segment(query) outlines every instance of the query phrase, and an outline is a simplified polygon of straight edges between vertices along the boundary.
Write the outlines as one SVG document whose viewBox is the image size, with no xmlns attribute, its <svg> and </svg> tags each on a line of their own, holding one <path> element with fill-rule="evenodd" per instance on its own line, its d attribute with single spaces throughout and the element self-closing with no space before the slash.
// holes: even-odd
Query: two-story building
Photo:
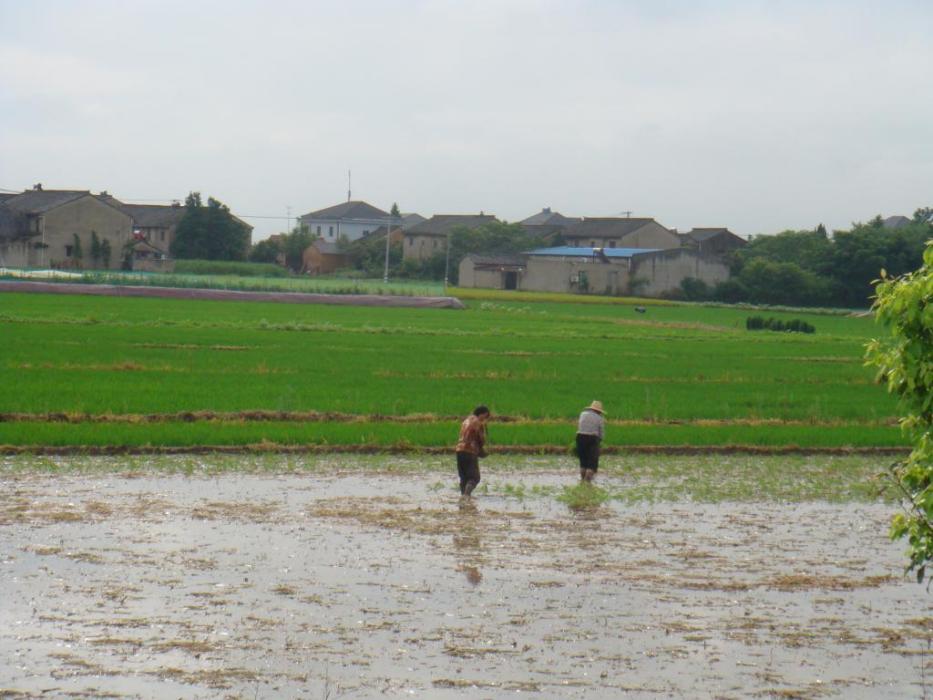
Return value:
<svg viewBox="0 0 933 700">
<path fill-rule="evenodd" d="M 33 189 L 0 199 L 0 266 L 116 269 L 120 267 L 125 246 L 131 241 L 134 223 L 132 216 L 104 197 L 97 196 L 88 191 L 70 190 L 46 190 L 37 184 Z"/>
<path fill-rule="evenodd" d="M 299 225 L 328 242 L 335 242 L 339 239 L 344 238 L 349 241 L 357 240 L 370 233 L 379 227 L 391 223 L 395 225 L 399 223 L 398 217 L 393 217 L 390 213 L 377 208 L 363 201 L 350 201 L 308 213 L 298 218 Z"/>
</svg>

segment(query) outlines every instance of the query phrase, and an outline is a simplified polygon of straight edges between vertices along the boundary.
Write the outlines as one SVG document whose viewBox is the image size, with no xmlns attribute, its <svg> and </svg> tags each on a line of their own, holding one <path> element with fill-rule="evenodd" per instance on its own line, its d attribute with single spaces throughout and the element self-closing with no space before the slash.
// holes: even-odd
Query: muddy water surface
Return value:
<svg viewBox="0 0 933 700">
<path fill-rule="evenodd" d="M 625 505 L 613 501 L 592 511 L 574 512 L 551 496 L 480 495 L 472 506 L 461 506 L 445 471 L 397 473 L 354 470 L 350 457 L 341 473 L 109 474 L 2 472 L 0 504 L 0 697 L 342 698 L 385 697 L 455 698 L 754 697 L 921 698 L 933 694 L 933 614 L 929 592 L 901 577 L 903 547 L 886 539 L 889 504 L 676 503 Z M 525 487 L 561 485 L 571 476 L 553 468 L 522 474 Z"/>
</svg>

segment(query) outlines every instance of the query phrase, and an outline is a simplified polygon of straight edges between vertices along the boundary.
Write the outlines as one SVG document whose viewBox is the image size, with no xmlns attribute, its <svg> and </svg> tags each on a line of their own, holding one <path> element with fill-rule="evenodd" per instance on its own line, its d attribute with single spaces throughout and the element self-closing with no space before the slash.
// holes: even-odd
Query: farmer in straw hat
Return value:
<svg viewBox="0 0 933 700">
<path fill-rule="evenodd" d="M 456 448 L 458 475 L 459 473 L 461 497 L 468 499 L 480 481 L 479 458 L 487 456 L 484 448 L 486 436 L 486 424 L 491 414 L 489 408 L 484 405 L 479 405 L 473 411 L 462 423 Z"/>
<path fill-rule="evenodd" d="M 600 445 L 604 432 L 604 412 L 602 402 L 595 400 L 582 411 L 579 417 L 578 428 L 576 436 L 576 449 L 580 464 L 580 471 L 581 481 L 591 482 L 597 472 L 600 450 Z"/>
</svg>

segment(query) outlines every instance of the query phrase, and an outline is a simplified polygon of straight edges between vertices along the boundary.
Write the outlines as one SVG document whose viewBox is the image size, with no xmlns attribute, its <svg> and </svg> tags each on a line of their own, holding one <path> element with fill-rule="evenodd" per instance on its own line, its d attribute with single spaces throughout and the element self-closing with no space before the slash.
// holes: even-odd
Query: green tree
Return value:
<svg viewBox="0 0 933 700">
<path fill-rule="evenodd" d="M 109 239 L 104 239 L 100 245 L 100 256 L 102 263 L 103 269 L 109 269 L 112 255 L 112 248 Z"/>
<path fill-rule="evenodd" d="M 307 226 L 296 226 L 290 233 L 285 236 L 284 245 L 284 251 L 286 258 L 286 265 L 294 272 L 300 272 L 303 265 L 303 256 L 304 252 L 314 241 L 318 239 L 318 236 L 310 232 Z"/>
<path fill-rule="evenodd" d="M 736 279 L 746 291 L 746 300 L 753 303 L 777 305 L 821 305 L 827 303 L 831 296 L 831 286 L 825 279 L 790 262 L 774 262 L 756 257 L 745 265 Z"/>
<path fill-rule="evenodd" d="M 915 221 L 896 229 L 886 229 L 879 216 L 866 224 L 856 223 L 850 231 L 835 231 L 830 269 L 839 286 L 838 304 L 846 306 L 866 306 L 874 293 L 874 284 L 883 268 L 891 278 L 899 276 L 917 269 L 921 265 L 925 242 L 933 235 L 933 227 L 928 223 Z"/>
<path fill-rule="evenodd" d="M 750 260 L 761 259 L 783 263 L 793 263 L 802 269 L 818 274 L 827 274 L 832 250 L 832 243 L 821 223 L 816 230 L 786 231 L 773 235 L 757 236 L 737 252 L 734 270 L 737 274 Z"/>
<path fill-rule="evenodd" d="M 83 253 L 81 240 L 77 233 L 73 233 L 72 257 L 75 261 L 77 267 L 81 267 L 81 261 L 83 258 Z"/>
<path fill-rule="evenodd" d="M 268 263 L 275 263 L 279 254 L 283 252 L 283 247 L 279 238 L 267 239 L 260 241 L 252 246 L 248 258 L 251 262 Z"/>
<path fill-rule="evenodd" d="M 904 415 L 900 423 L 912 441 L 913 449 L 908 458 L 891 466 L 890 474 L 904 498 L 904 511 L 893 516 L 890 534 L 893 540 L 907 537 L 909 562 L 907 572 L 914 571 L 918 582 L 923 582 L 927 566 L 933 559 L 933 241 L 929 241 L 923 255 L 923 264 L 918 270 L 899 277 L 889 277 L 885 271 L 876 287 L 876 300 L 873 307 L 877 318 L 891 333 L 889 339 L 872 341 L 867 348 L 867 361 L 878 368 L 878 380 L 885 383 L 889 391 L 897 395 Z"/>
<path fill-rule="evenodd" d="M 463 258 L 470 253 L 491 254 L 514 254 L 540 247 L 542 242 L 540 238 L 517 223 L 511 224 L 498 221 L 492 221 L 476 228 L 457 227 L 451 230 L 449 241 L 450 248 L 449 265 L 449 279 L 452 284 L 457 284 L 459 279 L 459 265 Z"/>
<path fill-rule="evenodd" d="M 394 218 L 401 218 L 401 213 L 397 203 L 393 203 L 390 211 L 390 215 Z"/>
<path fill-rule="evenodd" d="M 96 267 L 100 260 L 101 256 L 101 243 L 95 231 L 92 231 L 91 236 L 90 256 L 93 264 Z"/>
<path fill-rule="evenodd" d="M 382 277 L 385 267 L 386 243 L 385 235 L 371 234 L 348 243 L 345 250 L 348 255 L 354 268 L 363 271 L 367 277 Z M 403 251 L 401 241 L 390 243 L 389 256 L 389 267 L 390 275 L 394 276 L 398 273 L 402 260 Z M 384 227 L 376 231 L 384 231 Z"/>
<path fill-rule="evenodd" d="M 176 235 L 171 247 L 171 252 L 174 257 L 182 259 L 227 260 L 245 260 L 249 252 L 250 232 L 248 227 L 232 215 L 228 207 L 218 200 L 209 197 L 206 208 L 202 203 L 200 193 L 191 192 L 186 199 L 186 212 L 177 226 Z"/>
</svg>

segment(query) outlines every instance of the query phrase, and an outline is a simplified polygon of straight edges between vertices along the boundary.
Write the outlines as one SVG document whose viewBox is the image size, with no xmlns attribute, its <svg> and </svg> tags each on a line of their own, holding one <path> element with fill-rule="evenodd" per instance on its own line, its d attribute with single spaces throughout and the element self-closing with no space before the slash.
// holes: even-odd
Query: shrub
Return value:
<svg viewBox="0 0 933 700">
<path fill-rule="evenodd" d="M 204 275 L 229 275 L 249 277 L 285 277 L 289 274 L 286 269 L 271 263 L 257 263 L 234 261 L 187 260 L 176 260 L 175 272 L 179 274 Z"/>
<path fill-rule="evenodd" d="M 794 319 L 786 322 L 770 317 L 766 319 L 760 316 L 751 316 L 746 319 L 746 330 L 768 330 L 782 332 L 797 332 L 810 334 L 815 333 L 815 327 L 808 323 L 799 319 Z"/>
</svg>

